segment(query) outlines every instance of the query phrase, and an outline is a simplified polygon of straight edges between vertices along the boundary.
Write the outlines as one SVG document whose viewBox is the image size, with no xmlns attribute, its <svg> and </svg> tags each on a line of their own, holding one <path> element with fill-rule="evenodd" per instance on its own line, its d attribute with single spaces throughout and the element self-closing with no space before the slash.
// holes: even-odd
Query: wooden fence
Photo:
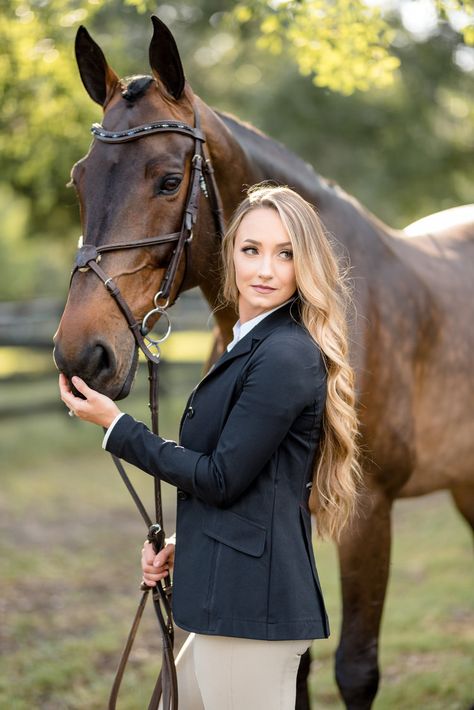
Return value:
<svg viewBox="0 0 474 710">
<path fill-rule="evenodd" d="M 57 377 L 52 359 L 53 339 L 65 303 L 57 299 L 42 299 L 24 302 L 0 302 L 0 364 L 13 361 L 13 367 L 0 368 L 0 419 L 22 416 L 26 413 L 35 415 L 64 408 L 57 395 Z M 209 331 L 214 324 L 208 305 L 196 288 L 189 292 L 183 293 L 170 311 L 174 331 L 197 330 Z M 37 368 L 30 366 L 39 356 L 41 360 L 41 367 Z"/>
<path fill-rule="evenodd" d="M 51 298 L 44 298 L 31 301 L 19 302 L 0 302 L 0 347 L 25 347 L 37 349 L 51 349 L 53 336 L 57 328 L 64 305 L 64 301 Z M 182 294 L 170 311 L 174 330 L 200 329 L 205 330 L 210 328 L 212 321 L 209 317 L 209 308 L 197 288 Z"/>
</svg>

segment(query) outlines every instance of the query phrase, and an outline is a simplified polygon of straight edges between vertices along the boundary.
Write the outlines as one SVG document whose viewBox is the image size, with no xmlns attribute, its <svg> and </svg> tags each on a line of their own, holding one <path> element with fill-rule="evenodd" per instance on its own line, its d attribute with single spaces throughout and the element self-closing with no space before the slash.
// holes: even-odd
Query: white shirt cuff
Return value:
<svg viewBox="0 0 474 710">
<path fill-rule="evenodd" d="M 170 537 L 166 538 L 165 539 L 165 545 L 169 544 L 173 544 L 176 545 L 176 532 L 174 532 Z"/>
<path fill-rule="evenodd" d="M 107 430 L 104 436 L 102 443 L 102 449 L 106 449 L 107 442 L 110 435 L 115 425 L 121 417 L 125 414 L 124 412 L 120 412 L 115 418 L 110 425 Z"/>
</svg>

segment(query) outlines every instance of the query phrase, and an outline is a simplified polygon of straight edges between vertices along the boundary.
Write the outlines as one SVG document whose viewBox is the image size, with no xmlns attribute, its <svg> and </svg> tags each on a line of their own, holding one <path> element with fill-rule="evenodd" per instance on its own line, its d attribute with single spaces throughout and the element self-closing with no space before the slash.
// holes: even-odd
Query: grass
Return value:
<svg viewBox="0 0 474 710">
<path fill-rule="evenodd" d="M 62 406 L 43 415 L 33 414 L 3 420 L 0 435 L 2 458 L 2 484 L 0 488 L 0 646 L 3 654 L 0 676 L 0 708 L 19 710 L 104 710 L 119 655 L 139 598 L 139 550 L 146 531 L 108 457 L 100 448 L 101 432 L 96 428 L 66 416 Z M 442 493 L 414 500 L 400 501 L 395 505 L 393 559 L 381 641 L 382 684 L 375 705 L 376 710 L 466 710 L 474 701 L 472 665 L 474 630 L 472 549 L 469 531 L 452 506 L 448 496 Z M 336 556 L 332 545 L 316 543 L 316 554 L 331 621 L 332 638 L 314 643 L 311 682 L 314 709 L 343 708 L 333 678 L 333 656 L 339 632 L 340 598 Z M 120 710 L 135 710 L 146 707 L 160 661 L 159 635 L 151 607 L 146 612 L 119 703 Z M 164 365 L 165 396 L 161 402 L 161 432 L 168 438 L 176 438 L 179 418 L 191 387 L 201 378 L 200 364 L 182 366 Z M 136 394 L 127 401 L 126 410 L 146 421 L 146 396 L 142 372 Z M 56 379 L 45 381 L 28 383 L 28 398 L 56 396 Z M 131 475 L 144 501 L 151 501 L 153 479 L 135 470 Z M 167 531 L 174 529 L 174 488 L 163 485 Z M 12 381 L 6 394 L 11 401 L 26 400 L 25 387 Z M 185 636 L 178 631 L 179 644 Z"/>
</svg>

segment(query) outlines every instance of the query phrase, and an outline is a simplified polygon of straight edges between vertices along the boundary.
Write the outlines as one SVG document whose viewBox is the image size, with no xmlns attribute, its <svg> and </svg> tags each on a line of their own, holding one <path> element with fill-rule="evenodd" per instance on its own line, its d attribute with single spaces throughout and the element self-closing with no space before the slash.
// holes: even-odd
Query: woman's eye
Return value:
<svg viewBox="0 0 474 710">
<path fill-rule="evenodd" d="M 255 247 L 243 247 L 241 251 L 245 253 L 251 252 L 253 253 L 257 253 L 257 251 Z"/>
<path fill-rule="evenodd" d="M 293 255 L 293 252 L 288 250 L 285 250 L 280 253 L 285 256 L 283 257 L 286 259 L 292 259 Z"/>
<path fill-rule="evenodd" d="M 181 176 L 167 176 L 162 179 L 157 185 L 156 194 L 171 194 L 175 193 L 178 189 L 180 185 L 182 180 Z"/>
</svg>

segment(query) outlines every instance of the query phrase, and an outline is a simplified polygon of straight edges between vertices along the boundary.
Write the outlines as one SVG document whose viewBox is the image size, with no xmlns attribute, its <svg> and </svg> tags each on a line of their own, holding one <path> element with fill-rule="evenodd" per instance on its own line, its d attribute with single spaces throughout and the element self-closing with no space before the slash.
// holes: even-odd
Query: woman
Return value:
<svg viewBox="0 0 474 710">
<path fill-rule="evenodd" d="M 223 300 L 234 305 L 239 315 L 231 344 L 191 394 L 181 421 L 179 444 L 153 435 L 145 425 L 122 413 L 111 400 L 89 389 L 78 377 L 72 383 L 87 399 L 74 398 L 64 377 L 60 381 L 62 400 L 81 418 L 106 427 L 105 449 L 178 487 L 176 555 L 174 561 L 173 615 L 177 626 L 195 633 L 193 647 L 195 672 L 205 710 L 294 708 L 299 659 L 314 639 L 329 637 L 329 626 L 311 544 L 311 511 L 320 536 L 337 539 L 355 511 L 360 469 L 357 458 L 357 420 L 354 407 L 354 375 L 347 358 L 346 308 L 349 294 L 331 245 L 312 206 L 289 187 L 253 186 L 234 214 L 222 244 Z M 169 571 L 175 546 L 169 544 L 156 558 L 146 545 L 142 561 L 145 582 L 152 585 Z"/>
</svg>

